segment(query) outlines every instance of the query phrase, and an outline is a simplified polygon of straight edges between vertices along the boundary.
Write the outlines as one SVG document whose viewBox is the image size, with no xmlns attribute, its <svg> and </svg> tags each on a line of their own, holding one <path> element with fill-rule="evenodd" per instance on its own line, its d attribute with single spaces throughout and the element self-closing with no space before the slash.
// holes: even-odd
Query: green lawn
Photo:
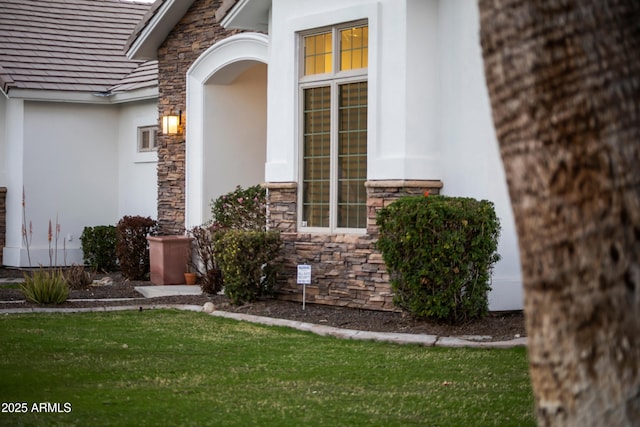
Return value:
<svg viewBox="0 0 640 427">
<path fill-rule="evenodd" d="M 524 347 L 505 350 L 431 348 L 407 345 L 341 340 L 283 328 L 268 327 L 214 317 L 199 313 L 164 310 L 160 311 L 66 314 L 0 315 L 0 396 L 3 403 L 0 425 L 93 426 L 109 425 L 154 426 L 359 426 L 399 426 L 416 425 L 443 426 L 534 425 L 533 402 Z M 26 403 L 28 413 L 7 413 L 17 408 L 12 403 Z M 35 413 L 34 409 L 60 409 L 58 413 Z"/>
</svg>

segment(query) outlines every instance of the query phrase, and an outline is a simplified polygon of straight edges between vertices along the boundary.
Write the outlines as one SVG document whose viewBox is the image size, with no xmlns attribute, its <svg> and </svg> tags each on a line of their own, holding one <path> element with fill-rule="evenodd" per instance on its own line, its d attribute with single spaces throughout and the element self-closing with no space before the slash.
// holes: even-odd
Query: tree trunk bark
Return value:
<svg viewBox="0 0 640 427">
<path fill-rule="evenodd" d="M 530 367 L 538 420 L 541 425 L 599 426 L 640 425 L 640 0 L 480 0 L 481 38 L 487 83 L 518 232 L 524 283 Z"/>
</svg>

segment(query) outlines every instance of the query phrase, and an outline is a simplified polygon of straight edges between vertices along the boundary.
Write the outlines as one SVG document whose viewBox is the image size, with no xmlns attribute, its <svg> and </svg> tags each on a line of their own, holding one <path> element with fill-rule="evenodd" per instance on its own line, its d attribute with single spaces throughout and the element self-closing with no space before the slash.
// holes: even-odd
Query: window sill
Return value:
<svg viewBox="0 0 640 427">
<path fill-rule="evenodd" d="M 299 223 L 298 228 L 298 234 L 312 234 L 335 235 L 343 235 L 347 234 L 352 235 L 367 235 L 367 228 L 356 228 L 358 229 L 350 228 L 340 228 L 332 229 L 328 228 L 308 227 L 302 227 Z"/>
<path fill-rule="evenodd" d="M 158 159 L 157 151 L 149 151 L 147 152 L 137 152 L 134 157 L 134 163 L 157 163 Z"/>
</svg>

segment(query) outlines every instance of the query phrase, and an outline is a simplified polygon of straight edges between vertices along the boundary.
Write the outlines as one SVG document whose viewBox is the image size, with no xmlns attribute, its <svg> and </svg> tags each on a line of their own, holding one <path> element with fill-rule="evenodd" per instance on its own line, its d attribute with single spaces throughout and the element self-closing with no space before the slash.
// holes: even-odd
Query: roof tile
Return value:
<svg viewBox="0 0 640 427">
<path fill-rule="evenodd" d="M 0 88 L 7 94 L 12 88 L 58 90 L 103 93 L 113 88 L 120 91 L 157 85 L 157 65 L 152 62 L 132 61 L 125 56 L 123 48 L 138 23 L 150 8 L 151 4 L 124 0 L 29 0 L 1 0 L 0 5 Z"/>
</svg>

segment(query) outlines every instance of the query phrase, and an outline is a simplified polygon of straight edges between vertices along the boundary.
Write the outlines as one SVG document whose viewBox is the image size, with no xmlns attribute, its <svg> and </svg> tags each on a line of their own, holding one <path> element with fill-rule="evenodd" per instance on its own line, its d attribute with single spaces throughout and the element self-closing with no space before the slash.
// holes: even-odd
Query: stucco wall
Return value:
<svg viewBox="0 0 640 427">
<path fill-rule="evenodd" d="M 266 65 L 257 62 L 231 82 L 223 84 L 216 84 L 215 75 L 210 83 L 205 85 L 204 126 L 204 176 L 200 179 L 204 180 L 202 223 L 211 219 L 210 201 L 233 190 L 238 185 L 245 187 L 260 184 L 264 181 L 264 166 L 266 159 L 266 106 L 267 98 Z"/>
<path fill-rule="evenodd" d="M 48 222 L 52 221 L 55 233 L 56 215 L 60 226 L 58 264 L 63 264 L 65 257 L 63 247 L 66 243 L 66 260 L 68 264 L 82 262 L 79 238 L 84 226 L 113 223 L 117 215 L 117 137 L 118 121 L 117 108 L 109 106 L 80 105 L 76 104 L 24 101 L 22 118 L 15 111 L 15 117 L 21 129 L 15 129 L 10 144 L 12 166 L 7 205 L 7 240 L 4 255 L 4 264 L 16 266 L 28 266 L 26 250 L 23 246 L 21 233 L 22 221 L 22 187 L 25 191 L 27 222 L 33 223 L 33 234 L 30 253 L 32 265 L 49 265 Z"/>
<path fill-rule="evenodd" d="M 6 168 L 5 139 L 5 132 L 6 128 L 5 124 L 6 104 L 6 98 L 3 93 L 0 92 L 0 265 L 2 265 L 3 257 L 3 249 L 5 244 L 6 224 L 6 179 L 5 172 Z"/>
<path fill-rule="evenodd" d="M 156 172 L 154 162 L 137 163 L 137 126 L 157 123 L 157 109 L 155 100 L 126 105 L 99 105 L 27 101 L 12 98 L 9 103 L 11 122 L 6 150 L 7 177 L 6 238 L 3 261 L 8 266 L 29 266 L 29 260 L 22 236 L 22 188 L 25 192 L 26 221 L 34 226 L 30 245 L 31 265 L 49 265 L 48 222 L 52 221 L 54 236 L 51 248 L 55 248 L 55 222 L 57 216 L 60 227 L 58 242 L 57 265 L 82 263 L 81 245 L 79 238 L 85 226 L 115 224 L 123 214 L 155 216 Z"/>
<path fill-rule="evenodd" d="M 0 187 L 7 185 L 6 171 L 7 165 L 7 159 L 5 151 L 6 139 L 6 132 L 7 128 L 5 122 L 7 98 L 0 91 Z"/>
<path fill-rule="evenodd" d="M 467 196 L 493 201 L 502 226 L 499 249 L 502 259 L 495 267 L 492 282 L 493 290 L 490 295 L 491 308 L 495 310 L 521 309 L 523 300 L 517 236 L 502 164 L 493 125 L 485 80 L 481 48 L 479 42 L 479 19 L 477 5 L 464 0 L 447 0 L 439 3 L 439 31 L 440 96 L 440 138 L 442 142 L 443 194 Z"/>
<path fill-rule="evenodd" d="M 269 99 L 268 153 L 266 176 L 268 182 L 297 181 L 299 172 L 297 156 L 298 120 L 296 32 L 358 19 L 368 19 L 370 29 L 369 50 L 369 99 L 368 180 L 434 179 L 443 181 L 442 194 L 492 200 L 501 219 L 502 231 L 499 250 L 503 259 L 495 268 L 490 302 L 492 310 L 522 309 L 522 291 L 516 233 L 493 125 L 484 78 L 479 36 L 477 4 L 462 0 L 406 0 L 301 2 L 294 0 L 274 0 L 270 36 L 273 48 L 269 61 L 269 92 L 279 95 Z"/>
<path fill-rule="evenodd" d="M 118 162 L 118 218 L 127 215 L 135 215 L 148 216 L 157 220 L 157 152 L 153 151 L 139 154 L 137 149 L 138 127 L 158 126 L 158 118 L 157 99 L 126 104 L 120 104 L 119 109 Z"/>
</svg>

